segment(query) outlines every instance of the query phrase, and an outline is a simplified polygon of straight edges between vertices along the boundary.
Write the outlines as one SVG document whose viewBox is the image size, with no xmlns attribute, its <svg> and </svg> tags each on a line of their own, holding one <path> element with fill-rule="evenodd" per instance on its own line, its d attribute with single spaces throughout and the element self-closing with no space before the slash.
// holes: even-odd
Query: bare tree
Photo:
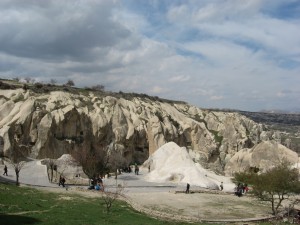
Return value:
<svg viewBox="0 0 300 225">
<path fill-rule="evenodd" d="M 7 159 L 9 164 L 13 167 L 16 174 L 16 185 L 19 186 L 20 184 L 19 180 L 20 174 L 21 169 L 22 169 L 25 164 L 25 161 L 22 160 L 26 158 L 21 153 L 19 150 L 20 149 L 15 149 L 15 151 L 14 151 L 11 159 L 9 158 Z"/>
<path fill-rule="evenodd" d="M 99 91 L 104 91 L 105 90 L 105 86 L 103 85 L 98 84 L 99 85 L 97 85 L 90 87 L 94 90 Z"/>
<path fill-rule="evenodd" d="M 119 197 L 123 195 L 125 188 L 125 187 L 120 184 L 118 185 L 116 185 L 116 187 L 115 191 L 112 192 L 108 191 L 104 191 L 103 194 L 102 199 L 105 204 L 106 208 L 107 215 L 109 213 L 112 206 L 115 200 L 119 198 Z"/>
<path fill-rule="evenodd" d="M 27 149 L 29 145 L 19 144 L 17 148 L 16 146 L 13 151 L 11 156 L 9 157 L 7 157 L 8 162 L 14 169 L 16 176 L 16 185 L 19 186 L 19 178 L 21 169 L 22 169 L 26 162 L 25 160 L 28 159 L 21 150 L 23 148 Z M 17 139 L 17 143 L 19 140 L 20 139 Z"/>
<path fill-rule="evenodd" d="M 25 161 L 17 161 L 15 162 L 9 159 L 8 161 L 10 165 L 12 165 L 14 169 L 16 176 L 16 185 L 19 186 L 19 174 L 21 170 L 25 164 Z"/>
<path fill-rule="evenodd" d="M 120 169 L 125 167 L 126 166 L 127 166 L 126 160 L 123 156 L 122 153 L 114 149 L 111 151 L 110 151 L 108 167 L 109 167 L 109 169 L 115 173 L 115 178 L 116 180 L 119 173 L 120 175 Z"/>
<path fill-rule="evenodd" d="M 58 81 L 54 79 L 50 79 L 50 84 L 55 85 L 57 82 Z"/>
<path fill-rule="evenodd" d="M 52 159 L 50 158 L 47 163 L 48 168 L 50 168 L 50 182 L 54 181 L 53 180 L 54 170 L 58 168 L 57 167 L 55 163 L 55 159 Z"/>
<path fill-rule="evenodd" d="M 71 153 L 72 157 L 82 166 L 83 171 L 90 179 L 94 179 L 100 175 L 101 177 L 107 172 L 109 159 L 107 148 L 103 146 L 101 146 L 96 149 L 91 147 L 90 149 L 86 148 L 82 150 L 75 151 Z"/>
<path fill-rule="evenodd" d="M 75 86 L 75 84 L 73 80 L 69 79 L 66 83 L 65 85 L 68 86 Z"/>
<path fill-rule="evenodd" d="M 35 79 L 30 77 L 25 77 L 27 78 L 24 78 L 27 84 L 28 83 L 34 83 L 35 81 Z"/>
<path fill-rule="evenodd" d="M 33 78 L 27 77 L 25 79 L 26 83 L 30 83 L 32 79 Z"/>
</svg>

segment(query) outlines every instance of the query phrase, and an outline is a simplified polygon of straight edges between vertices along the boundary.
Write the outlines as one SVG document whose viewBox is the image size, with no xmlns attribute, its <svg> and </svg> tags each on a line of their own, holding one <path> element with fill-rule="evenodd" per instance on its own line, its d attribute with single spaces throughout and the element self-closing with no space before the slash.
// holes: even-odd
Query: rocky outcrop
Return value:
<svg viewBox="0 0 300 225">
<path fill-rule="evenodd" d="M 263 141 L 251 149 L 243 149 L 236 153 L 228 162 L 225 167 L 225 175 L 231 176 L 235 172 L 243 172 L 248 171 L 252 169 L 256 169 L 260 171 L 260 172 L 264 172 L 269 169 L 279 164 L 284 161 L 287 161 L 293 164 L 297 164 L 299 161 L 298 155 L 297 153 L 274 141 Z"/>
<path fill-rule="evenodd" d="M 250 149 L 263 141 L 273 139 L 273 131 L 266 131 L 263 125 L 254 122 L 246 117 L 236 113 L 202 110 L 189 104 L 151 99 L 146 97 L 136 97 L 124 98 L 85 92 L 78 94 L 73 94 L 61 91 L 55 91 L 45 94 L 35 93 L 29 90 L 18 89 L 16 90 L 0 90 L 0 136 L 4 146 L 0 148 L 2 154 L 11 157 L 20 154 L 34 158 L 58 158 L 64 154 L 68 154 L 85 149 L 91 149 L 96 150 L 104 146 L 108 146 L 110 150 L 117 151 L 125 158 L 127 163 L 135 162 L 142 163 L 161 146 L 168 142 L 173 141 L 178 145 L 190 149 L 189 153 L 195 162 L 198 162 L 206 168 L 222 173 L 225 167 L 237 153 L 246 148 Z"/>
</svg>

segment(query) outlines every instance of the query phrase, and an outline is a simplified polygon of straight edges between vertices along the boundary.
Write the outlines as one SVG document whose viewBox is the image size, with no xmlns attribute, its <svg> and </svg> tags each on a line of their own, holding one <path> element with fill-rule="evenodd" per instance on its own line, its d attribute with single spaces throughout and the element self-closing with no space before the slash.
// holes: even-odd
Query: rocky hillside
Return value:
<svg viewBox="0 0 300 225">
<path fill-rule="evenodd" d="M 195 162 L 199 162 L 205 167 L 221 173 L 226 169 L 226 164 L 230 162 L 230 168 L 233 168 L 231 160 L 235 154 L 243 149 L 251 149 L 264 141 L 272 140 L 277 145 L 281 140 L 280 134 L 271 130 L 267 130 L 264 125 L 257 123 L 243 115 L 233 112 L 220 112 L 201 109 L 183 102 L 170 101 L 144 95 L 136 95 L 120 93 L 118 95 L 87 90 L 69 91 L 71 89 L 38 91 L 28 88 L 8 88 L 0 90 L 0 154 L 10 157 L 17 153 L 34 158 L 58 158 L 64 154 L 69 154 L 76 150 L 91 149 L 96 151 L 104 146 L 108 146 L 109 150 L 117 152 L 129 163 L 135 162 L 142 163 L 163 144 L 172 141 L 181 146 L 187 147 Z"/>
<path fill-rule="evenodd" d="M 264 124 L 266 129 L 275 131 L 276 130 L 280 137 L 280 142 L 287 147 L 300 154 L 300 113 L 288 113 L 284 112 L 280 113 L 272 112 L 254 112 L 231 110 L 221 110 L 224 112 L 236 112 L 249 118 L 258 123 Z"/>
</svg>

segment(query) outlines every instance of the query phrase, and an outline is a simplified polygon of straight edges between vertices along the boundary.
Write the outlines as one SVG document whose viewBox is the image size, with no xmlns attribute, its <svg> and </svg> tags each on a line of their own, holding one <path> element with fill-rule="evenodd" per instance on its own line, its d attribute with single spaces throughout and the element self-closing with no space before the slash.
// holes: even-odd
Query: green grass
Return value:
<svg viewBox="0 0 300 225">
<path fill-rule="evenodd" d="M 137 212 L 126 203 L 121 201 L 115 201 L 109 214 L 107 214 L 104 202 L 99 198 L 89 198 L 73 194 L 48 192 L 40 191 L 33 188 L 20 187 L 10 184 L 0 184 L 0 224 L 10 225 L 13 224 L 70 224 L 74 225 L 79 224 L 96 224 L 149 225 L 172 225 L 189 224 L 169 221 L 164 221 L 151 218 L 144 214 Z"/>
</svg>

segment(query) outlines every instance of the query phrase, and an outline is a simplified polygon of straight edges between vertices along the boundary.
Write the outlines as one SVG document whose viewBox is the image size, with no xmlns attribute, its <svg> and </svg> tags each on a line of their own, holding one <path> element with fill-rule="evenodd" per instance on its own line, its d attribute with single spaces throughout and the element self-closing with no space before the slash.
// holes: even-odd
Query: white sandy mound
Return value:
<svg viewBox="0 0 300 225">
<path fill-rule="evenodd" d="M 176 182 L 179 184 L 186 185 L 187 182 L 192 186 L 197 186 L 205 188 L 214 189 L 219 189 L 220 182 L 224 182 L 224 191 L 233 191 L 234 185 L 230 180 L 230 178 L 226 177 L 219 176 L 212 172 L 206 170 L 199 164 L 194 162 L 187 151 L 186 148 L 182 148 L 173 142 L 169 142 L 158 149 L 144 164 L 147 168 L 150 164 L 151 171 L 146 177 L 147 181 L 158 182 Z"/>
</svg>

